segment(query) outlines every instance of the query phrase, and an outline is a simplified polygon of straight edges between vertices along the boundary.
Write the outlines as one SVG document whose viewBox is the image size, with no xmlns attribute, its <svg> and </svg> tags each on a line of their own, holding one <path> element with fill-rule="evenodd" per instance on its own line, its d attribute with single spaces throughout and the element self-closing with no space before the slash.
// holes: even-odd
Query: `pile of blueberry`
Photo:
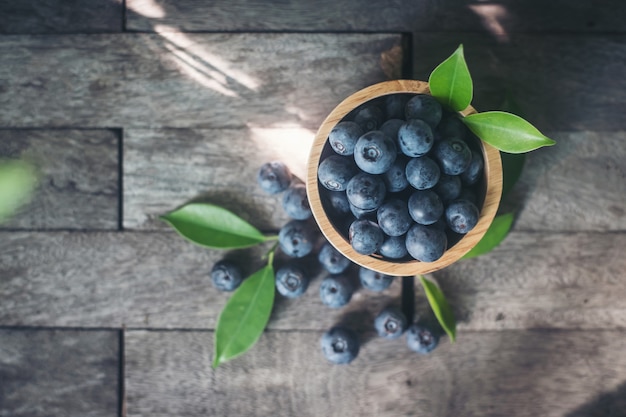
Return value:
<svg viewBox="0 0 626 417">
<path fill-rule="evenodd" d="M 438 259 L 477 224 L 484 194 L 483 168 L 484 164 L 478 141 L 455 113 L 446 113 L 431 95 L 402 93 L 380 97 L 362 104 L 334 126 L 329 134 L 318 168 L 318 177 L 323 207 L 334 226 L 350 243 L 356 252 L 366 255 L 372 255 L 399 262 L 415 259 L 424 262 L 432 262 Z"/>
<path fill-rule="evenodd" d="M 339 308 L 348 304 L 357 288 L 355 273 L 362 288 L 372 291 L 381 292 L 389 287 L 395 278 L 354 264 L 323 238 L 316 224 L 313 220 L 304 185 L 293 178 L 288 168 L 282 162 L 270 162 L 263 165 L 256 176 L 262 190 L 269 194 L 283 193 L 282 206 L 285 212 L 291 219 L 279 230 L 279 245 L 281 252 L 289 259 L 275 270 L 275 284 L 277 292 L 288 298 L 296 298 L 301 296 L 307 291 L 314 269 L 309 262 L 311 257 L 327 273 L 320 286 L 320 298 L 323 304 L 331 308 Z M 399 337 L 407 330 L 407 344 L 412 350 L 422 353 L 428 353 L 437 346 L 439 337 L 434 328 L 422 323 L 409 326 L 407 319 L 400 309 L 388 306 L 378 315 L 373 323 L 377 333 L 382 337 L 390 339 Z M 323 335 L 321 342 L 322 351 L 329 361 L 336 364 L 345 364 L 350 362 L 357 356 L 360 344 L 357 335 L 346 326 L 337 325 Z M 242 283 L 243 275 L 239 265 L 229 260 L 223 259 L 215 264 L 211 272 L 211 277 L 215 288 L 224 291 L 233 291 Z"/>
</svg>

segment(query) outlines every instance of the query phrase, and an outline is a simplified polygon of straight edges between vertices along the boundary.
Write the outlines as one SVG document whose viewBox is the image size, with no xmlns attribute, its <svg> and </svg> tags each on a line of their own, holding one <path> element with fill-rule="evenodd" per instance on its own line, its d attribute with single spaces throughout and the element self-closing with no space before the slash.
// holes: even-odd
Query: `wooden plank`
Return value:
<svg viewBox="0 0 626 417">
<path fill-rule="evenodd" d="M 38 330 L 0 329 L 0 381 L 0 416 L 23 417 L 68 416 L 111 417 L 118 416 L 119 402 L 118 398 L 119 366 L 119 332 L 114 331 Z"/>
<path fill-rule="evenodd" d="M 119 213 L 119 187 L 118 150 L 119 132 L 112 130 L 58 130 L 20 129 L 18 130 L 0 130 L 0 158 L 23 158 L 32 162 L 39 171 L 38 187 L 30 204 L 22 208 L 19 213 L 1 227 L 12 229 L 117 229 Z"/>
<path fill-rule="evenodd" d="M 621 2 L 615 0 L 602 2 L 602 6 L 591 0 L 573 1 L 559 0 L 548 3 L 538 0 L 521 2 L 512 0 L 485 3 L 475 2 L 471 4 L 461 0 L 445 2 L 398 0 L 392 2 L 381 0 L 370 1 L 367 8 L 356 0 L 336 2 L 325 0 L 312 3 L 295 1 L 269 2 L 250 2 L 243 0 L 216 3 L 197 0 L 127 0 L 127 27 L 131 30 L 145 31 L 164 30 L 189 31 L 305 31 L 484 31 L 496 35 L 514 32 L 573 32 L 624 31 L 625 12 Z"/>
<path fill-rule="evenodd" d="M 195 247 L 175 234 L 162 232 L 86 233 L 5 233 L 0 233 L 0 296 L 4 301 L 0 306 L 0 325 L 213 329 L 228 296 L 213 289 L 208 276 L 213 263 L 225 256 L 223 252 Z M 488 255 L 472 260 L 463 261 L 434 275 L 454 307 L 462 329 L 522 329 L 526 328 L 613 329 L 626 327 L 625 278 L 626 261 L 622 255 L 626 242 L 625 233 L 536 233 L 513 232 L 498 249 Z M 364 325 L 386 304 L 399 297 L 400 283 L 396 282 L 390 290 L 379 295 L 361 289 L 346 308 L 335 310 L 324 307 L 319 298 L 320 277 L 316 277 L 304 297 L 294 300 L 279 300 L 268 326 L 273 329 L 324 329 L 341 319 L 354 318 Z M 248 274 L 259 268 L 262 250 L 235 252 L 229 255 L 242 262 Z M 422 292 L 418 287 L 416 309 L 428 309 Z"/>
<path fill-rule="evenodd" d="M 327 364 L 319 348 L 320 332 L 265 332 L 252 350 L 215 370 L 211 369 L 213 334 L 209 332 L 128 332 L 126 339 L 126 385 L 129 416 L 209 415 L 232 416 L 255 415 L 291 416 L 373 416 L 426 415 L 439 417 L 456 416 L 566 416 L 577 417 L 621 415 L 626 406 L 626 386 L 622 377 L 626 371 L 625 331 L 522 331 L 464 332 L 453 346 L 446 340 L 428 357 L 408 351 L 403 338 L 392 341 L 373 339 L 362 346 L 358 357 L 350 365 L 336 366 Z"/>
<path fill-rule="evenodd" d="M 0 38 L 0 92 L 0 105 L 4 110 L 0 116 L 0 126 L 13 127 L 89 127 L 116 126 L 125 127 L 227 127 L 293 125 L 316 129 L 325 116 L 345 97 L 359 89 L 387 78 L 386 71 L 392 76 L 402 68 L 401 35 L 383 34 L 212 34 L 163 33 L 155 34 L 37 36 L 13 36 Z"/>
<path fill-rule="evenodd" d="M 0 34 L 39 34 L 62 33 L 88 33 L 119 32 L 123 31 L 123 9 L 122 0 L 24 0 L 18 1 L 0 0 Z"/>
</svg>

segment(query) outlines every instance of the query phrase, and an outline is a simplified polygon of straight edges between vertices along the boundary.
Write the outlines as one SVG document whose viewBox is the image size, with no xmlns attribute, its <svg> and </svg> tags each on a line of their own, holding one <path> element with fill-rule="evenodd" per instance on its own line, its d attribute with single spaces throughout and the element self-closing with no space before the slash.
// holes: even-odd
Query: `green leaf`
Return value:
<svg viewBox="0 0 626 417">
<path fill-rule="evenodd" d="M 531 124 L 522 118 L 513 114 L 500 111 L 493 111 L 468 115 L 462 119 L 472 132 L 485 142 L 490 144 L 503 152 L 514 153 L 521 153 L 528 152 L 541 147 L 555 145 L 555 141 L 545 136 Z"/>
<path fill-rule="evenodd" d="M 460 45 L 453 54 L 434 69 L 429 78 L 429 85 L 431 93 L 441 104 L 455 111 L 462 111 L 470 104 L 473 94 L 473 83 L 466 63 L 464 58 L 463 45 Z"/>
<path fill-rule="evenodd" d="M 513 213 L 507 213 L 495 217 L 492 223 L 483 237 L 474 248 L 471 249 L 462 259 L 467 259 L 479 256 L 489 252 L 501 243 L 508 234 L 514 219 Z"/>
<path fill-rule="evenodd" d="M 437 319 L 442 327 L 448 335 L 453 343 L 456 336 L 456 321 L 449 305 L 444 295 L 438 286 L 432 281 L 420 275 L 420 280 L 425 292 L 430 305 Z"/>
<path fill-rule="evenodd" d="M 36 184 L 36 174 L 34 168 L 29 164 L 25 162 L 17 160 L 0 161 L 0 222 L 9 218 L 21 206 L 27 203 L 30 199 Z"/>
<path fill-rule="evenodd" d="M 513 187 L 521 175 L 525 163 L 526 155 L 525 153 L 517 154 L 504 153 L 500 153 L 502 162 L 503 174 L 503 185 L 502 196 L 505 196 Z"/>
<path fill-rule="evenodd" d="M 217 368 L 221 364 L 244 353 L 255 344 L 263 332 L 269 320 L 274 301 L 275 289 L 275 283 L 274 270 L 272 265 L 273 259 L 273 251 L 269 257 L 268 264 L 263 268 L 255 273 L 244 281 L 227 302 L 219 317 L 215 332 L 213 368 Z"/>
<path fill-rule="evenodd" d="M 215 205 L 204 203 L 191 203 L 161 217 L 165 221 L 169 223 L 179 234 L 196 244 L 210 248 L 229 249 L 249 247 L 276 238 L 265 236 L 256 228 L 227 209 Z"/>
</svg>

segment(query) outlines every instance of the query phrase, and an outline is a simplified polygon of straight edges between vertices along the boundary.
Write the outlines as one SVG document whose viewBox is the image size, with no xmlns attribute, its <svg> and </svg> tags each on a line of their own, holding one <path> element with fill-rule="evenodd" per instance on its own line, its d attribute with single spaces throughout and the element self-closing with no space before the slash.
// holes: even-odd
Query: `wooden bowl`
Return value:
<svg viewBox="0 0 626 417">
<path fill-rule="evenodd" d="M 327 138 L 333 127 L 354 109 L 364 103 L 382 96 L 400 93 L 421 94 L 430 94 L 428 83 L 414 80 L 394 80 L 373 85 L 357 92 L 345 99 L 329 114 L 320 127 L 315 137 L 308 160 L 306 184 L 310 206 L 316 222 L 328 241 L 345 256 L 357 264 L 382 273 L 395 276 L 408 276 L 432 272 L 443 268 L 457 261 L 479 242 L 487 230 L 494 218 L 499 205 L 502 189 L 502 167 L 499 151 L 481 140 L 479 144 L 484 158 L 484 175 L 483 180 L 484 198 L 477 225 L 457 242 L 447 249 L 441 258 L 433 262 L 423 262 L 416 260 L 390 260 L 378 255 L 362 255 L 354 250 L 347 239 L 341 234 L 327 215 L 322 202 L 317 174 L 317 169 L 322 157 L 328 153 Z M 476 113 L 475 109 L 470 106 L 460 113 L 464 115 Z"/>
</svg>

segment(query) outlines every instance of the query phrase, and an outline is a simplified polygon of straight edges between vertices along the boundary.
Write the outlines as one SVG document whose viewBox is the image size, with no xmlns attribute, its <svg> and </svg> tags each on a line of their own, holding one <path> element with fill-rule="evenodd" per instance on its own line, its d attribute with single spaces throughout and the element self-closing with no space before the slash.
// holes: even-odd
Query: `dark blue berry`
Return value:
<svg viewBox="0 0 626 417">
<path fill-rule="evenodd" d="M 407 95 L 401 94 L 393 94 L 385 97 L 385 101 L 384 106 L 386 114 L 387 119 L 405 119 L 405 112 L 406 104 L 411 97 Z"/>
<path fill-rule="evenodd" d="M 468 167 L 460 176 L 464 184 L 471 185 L 475 184 L 479 180 L 482 175 L 483 171 L 483 159 L 482 154 L 474 150 L 471 150 L 472 156 L 471 161 Z"/>
<path fill-rule="evenodd" d="M 467 128 L 464 124 L 459 117 L 453 114 L 448 115 L 444 116 L 437 127 L 437 131 L 441 136 L 443 138 L 455 138 L 463 140 L 465 139 Z"/>
<path fill-rule="evenodd" d="M 351 362 L 357 357 L 359 350 L 359 342 L 356 334 L 348 329 L 341 327 L 334 327 L 328 331 L 322 336 L 321 343 L 322 352 L 328 361 L 334 364 L 347 364 Z"/>
<path fill-rule="evenodd" d="M 341 191 L 345 190 L 348 182 L 358 171 L 358 169 L 354 163 L 353 159 L 349 157 L 344 157 L 337 155 L 331 155 L 321 162 L 318 168 L 318 178 L 321 184 L 327 189 L 331 191 Z"/>
<path fill-rule="evenodd" d="M 278 161 L 274 161 L 263 164 L 259 170 L 257 176 L 257 181 L 261 189 L 268 194 L 276 194 L 286 190 L 289 186 L 292 178 L 292 174 L 288 168 L 284 163 Z"/>
<path fill-rule="evenodd" d="M 389 169 L 381 175 L 384 182 L 386 186 L 387 192 L 398 192 L 403 190 L 408 187 L 409 183 L 406 176 L 406 167 L 407 161 L 406 156 L 402 155 L 399 155 Z"/>
<path fill-rule="evenodd" d="M 406 339 L 408 347 L 413 351 L 423 354 L 428 354 L 437 347 L 439 340 L 439 334 L 429 326 L 422 324 L 413 324 L 408 329 L 406 333 Z"/>
<path fill-rule="evenodd" d="M 374 326 L 379 336 L 388 339 L 395 339 L 400 337 L 403 333 L 407 326 L 407 319 L 400 309 L 391 306 L 382 310 L 375 319 Z"/>
<path fill-rule="evenodd" d="M 418 190 L 422 190 L 429 189 L 435 186 L 439 180 L 440 176 L 440 169 L 436 162 L 426 156 L 416 158 L 412 158 L 406 165 L 406 176 L 409 184 Z"/>
<path fill-rule="evenodd" d="M 401 259 L 405 257 L 408 253 L 406 247 L 405 240 L 405 236 L 389 236 L 385 238 L 378 252 L 381 255 L 387 258 L 394 259 Z"/>
<path fill-rule="evenodd" d="M 386 275 L 381 273 L 364 267 L 359 267 L 359 277 L 362 287 L 367 289 L 371 291 L 380 292 L 388 288 L 394 280 L 395 276 Z"/>
<path fill-rule="evenodd" d="M 347 304 L 350 300 L 354 291 L 354 288 L 349 278 L 344 275 L 330 275 L 323 280 L 320 289 L 320 297 L 322 302 L 327 306 L 333 308 L 338 308 Z"/>
<path fill-rule="evenodd" d="M 350 203 L 349 207 L 352 214 L 356 219 L 375 219 L 377 208 L 364 210 L 356 207 Z"/>
<path fill-rule="evenodd" d="M 301 268 L 291 263 L 280 268 L 276 271 L 275 280 L 276 287 L 279 293 L 284 296 L 290 298 L 296 298 L 304 294 L 308 287 L 309 279 L 305 274 Z"/>
<path fill-rule="evenodd" d="M 335 216 L 341 217 L 350 213 L 350 205 L 345 192 L 341 191 L 328 191 L 322 196 L 325 200 L 326 204 L 333 212 Z"/>
<path fill-rule="evenodd" d="M 401 154 L 401 151 L 398 139 L 398 134 L 400 127 L 406 122 L 401 119 L 390 119 L 383 123 L 382 126 L 378 129 L 394 140 L 395 145 L 396 143 L 397 152 Z"/>
<path fill-rule="evenodd" d="M 386 188 L 384 182 L 381 177 L 362 172 L 360 172 L 350 179 L 346 188 L 346 194 L 350 203 L 356 207 L 364 210 L 368 210 L 378 208 L 382 203 L 386 194 Z"/>
<path fill-rule="evenodd" d="M 236 264 L 228 260 L 221 260 L 214 265 L 211 272 L 211 278 L 214 286 L 221 291 L 233 291 L 241 284 L 243 277 L 240 267 Z"/>
<path fill-rule="evenodd" d="M 354 121 L 361 127 L 364 132 L 368 132 L 372 130 L 376 130 L 383 123 L 384 117 L 382 110 L 378 106 L 371 104 L 366 103 L 357 108 L 354 113 Z"/>
<path fill-rule="evenodd" d="M 341 121 L 333 128 L 329 134 L 328 140 L 332 148 L 337 154 L 345 156 L 354 154 L 354 148 L 359 137 L 365 133 L 361 127 L 356 123 L 352 121 Z"/>
<path fill-rule="evenodd" d="M 401 126 L 398 132 L 398 142 L 402 153 L 411 157 L 418 157 L 424 155 L 430 151 L 434 143 L 434 138 L 432 130 L 426 122 L 418 119 L 411 119 Z"/>
<path fill-rule="evenodd" d="M 445 204 L 459 197 L 462 189 L 462 184 L 460 176 L 452 176 L 444 174 L 441 174 L 439 181 L 433 190 L 437 193 L 443 203 Z"/>
<path fill-rule="evenodd" d="M 464 172 L 470 165 L 472 156 L 471 151 L 467 145 L 463 140 L 456 138 L 444 138 L 436 143 L 433 150 L 434 159 L 438 162 L 443 173 L 450 175 L 458 175 Z"/>
<path fill-rule="evenodd" d="M 305 184 L 292 184 L 283 195 L 282 206 L 286 214 L 293 219 L 304 220 L 308 219 L 312 215 L 307 196 Z"/>
<path fill-rule="evenodd" d="M 433 190 L 417 190 L 409 197 L 408 204 L 409 213 L 413 220 L 418 223 L 424 225 L 429 225 L 434 223 L 443 215 L 444 207 L 438 195 Z"/>
<path fill-rule="evenodd" d="M 351 261 L 343 255 L 336 249 L 330 243 L 326 242 L 319 251 L 318 255 L 318 259 L 320 263 L 329 273 L 334 274 L 339 274 L 345 271 L 350 265 Z"/>
<path fill-rule="evenodd" d="M 389 169 L 395 160 L 397 153 L 395 142 L 389 137 L 382 132 L 375 130 L 367 133 L 360 137 L 357 142 L 354 151 L 354 159 L 358 167 L 363 171 L 372 174 L 381 174 Z"/>
<path fill-rule="evenodd" d="M 380 227 L 384 233 L 390 236 L 399 236 L 405 234 L 411 226 L 413 222 L 408 210 L 407 204 L 405 201 L 398 199 L 391 199 L 384 203 L 378 208 L 377 215 L 377 220 Z"/>
<path fill-rule="evenodd" d="M 378 251 L 384 240 L 384 234 L 378 225 L 371 221 L 364 219 L 358 219 L 351 224 L 349 230 L 349 240 L 352 247 L 358 253 L 365 255 L 370 255 Z"/>
<path fill-rule="evenodd" d="M 447 247 L 447 238 L 445 232 L 437 227 L 415 224 L 409 231 L 406 236 L 406 249 L 413 258 L 423 262 L 433 262 L 440 258 L 444 253 Z"/>
<path fill-rule="evenodd" d="M 479 210 L 474 204 L 467 200 L 456 200 L 449 204 L 445 211 L 445 215 L 446 221 L 450 229 L 456 233 L 465 234 L 474 228 L 478 221 L 479 215 Z"/>
<path fill-rule="evenodd" d="M 406 119 L 420 119 L 424 121 L 434 128 L 438 125 L 442 117 L 442 108 L 439 102 L 432 96 L 424 94 L 418 94 L 409 100 L 406 105 L 405 112 Z"/>
<path fill-rule="evenodd" d="M 282 251 L 287 255 L 291 257 L 298 258 L 305 256 L 312 252 L 317 235 L 316 230 L 311 222 L 300 220 L 291 220 L 280 229 L 279 234 L 279 244 Z"/>
</svg>

